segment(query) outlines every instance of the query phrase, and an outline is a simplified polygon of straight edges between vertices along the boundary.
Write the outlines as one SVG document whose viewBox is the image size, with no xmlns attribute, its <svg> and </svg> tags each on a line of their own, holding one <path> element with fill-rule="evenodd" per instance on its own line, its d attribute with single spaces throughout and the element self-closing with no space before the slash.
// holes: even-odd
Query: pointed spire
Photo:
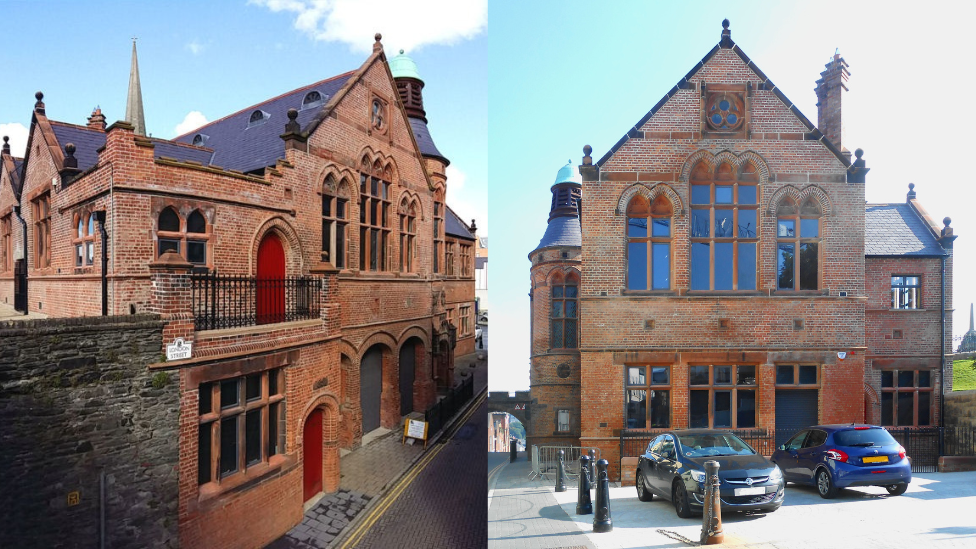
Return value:
<svg viewBox="0 0 976 549">
<path fill-rule="evenodd" d="M 125 120 L 134 126 L 134 134 L 145 136 L 146 132 L 142 97 L 136 48 L 136 38 L 133 38 L 131 66 Z"/>
</svg>

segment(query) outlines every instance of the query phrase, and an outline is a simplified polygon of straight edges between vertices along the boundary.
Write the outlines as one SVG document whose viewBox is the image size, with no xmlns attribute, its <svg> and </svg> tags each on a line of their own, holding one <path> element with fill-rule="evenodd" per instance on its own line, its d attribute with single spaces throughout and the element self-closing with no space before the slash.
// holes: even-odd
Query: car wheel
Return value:
<svg viewBox="0 0 976 549">
<path fill-rule="evenodd" d="M 683 518 L 691 518 L 693 515 L 690 505 L 689 497 L 685 487 L 680 481 L 676 482 L 673 490 L 672 499 L 678 517 Z"/>
<path fill-rule="evenodd" d="M 838 489 L 832 481 L 828 472 L 824 469 L 820 469 L 817 474 L 816 478 L 818 491 L 821 497 L 825 499 L 831 499 L 835 497 L 838 491 Z"/>
<path fill-rule="evenodd" d="M 908 484 L 902 483 L 904 484 L 898 484 L 884 486 L 890 495 L 895 496 L 904 494 L 907 490 Z"/>
<path fill-rule="evenodd" d="M 649 491 L 647 489 L 644 483 L 643 473 L 639 470 L 637 471 L 636 486 L 639 501 L 646 502 L 653 500 L 653 494 Z"/>
</svg>

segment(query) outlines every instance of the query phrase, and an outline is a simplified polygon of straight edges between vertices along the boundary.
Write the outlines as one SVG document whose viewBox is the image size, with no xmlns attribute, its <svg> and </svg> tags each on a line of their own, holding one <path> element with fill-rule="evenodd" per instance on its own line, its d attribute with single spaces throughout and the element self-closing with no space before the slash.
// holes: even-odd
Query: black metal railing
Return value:
<svg viewBox="0 0 976 549">
<path fill-rule="evenodd" d="M 451 389 L 444 398 L 441 399 L 425 411 L 425 416 L 424 421 L 428 423 L 428 437 L 430 437 L 441 429 L 446 421 L 455 415 L 463 406 L 467 402 L 473 397 L 473 376 L 468 376 L 461 384 Z"/>
<path fill-rule="evenodd" d="M 887 428 L 889 432 L 906 450 L 907 455 L 911 458 L 912 472 L 920 473 L 937 471 L 939 456 L 976 456 L 976 428 L 965 426 L 951 426 L 947 427 L 893 427 Z M 755 449 L 760 454 L 770 456 L 776 449 L 776 440 L 787 440 L 800 430 L 758 429 L 747 429 L 729 430 Z M 643 454 L 649 442 L 666 430 L 621 430 L 620 435 L 620 457 L 635 457 Z"/>
<path fill-rule="evenodd" d="M 195 319 L 196 331 L 232 328 L 318 318 L 320 314 L 322 278 L 307 276 L 288 277 L 280 279 L 268 279 L 244 276 L 222 275 L 215 273 L 190 274 L 192 289 L 192 309 Z"/>
</svg>

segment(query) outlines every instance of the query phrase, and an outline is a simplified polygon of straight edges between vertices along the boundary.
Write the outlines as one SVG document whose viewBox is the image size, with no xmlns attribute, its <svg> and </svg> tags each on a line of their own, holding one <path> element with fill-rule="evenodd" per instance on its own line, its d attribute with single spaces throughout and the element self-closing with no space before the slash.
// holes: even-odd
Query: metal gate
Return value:
<svg viewBox="0 0 976 549">
<path fill-rule="evenodd" d="M 380 346 L 374 346 L 368 350 L 362 358 L 360 366 L 360 400 L 362 416 L 362 431 L 364 435 L 381 426 L 380 425 L 381 393 L 382 389 L 382 351 Z"/>
<path fill-rule="evenodd" d="M 818 424 L 818 390 L 781 390 L 777 389 L 775 395 L 775 419 L 776 433 L 775 446 L 783 445 L 798 431 Z"/>
<path fill-rule="evenodd" d="M 19 259 L 15 261 L 14 276 L 14 306 L 16 310 L 26 314 L 28 311 L 28 289 L 27 264 L 26 259 Z"/>
</svg>

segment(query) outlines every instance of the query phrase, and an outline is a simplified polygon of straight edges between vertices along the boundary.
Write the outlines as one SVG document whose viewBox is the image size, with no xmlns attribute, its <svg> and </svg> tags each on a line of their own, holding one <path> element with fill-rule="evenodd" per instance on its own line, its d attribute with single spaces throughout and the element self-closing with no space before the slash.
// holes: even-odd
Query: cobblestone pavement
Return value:
<svg viewBox="0 0 976 549">
<path fill-rule="evenodd" d="M 444 445 L 437 454 L 401 492 L 396 486 L 385 498 L 393 501 L 373 524 L 362 523 L 369 529 L 356 546 L 364 548 L 407 549 L 439 548 L 460 549 L 482 549 L 486 546 L 487 535 L 485 486 L 487 425 L 487 401 L 482 399 L 480 404 Z"/>
<path fill-rule="evenodd" d="M 358 515 L 372 498 L 363 494 L 340 489 L 338 492 L 324 496 L 313 508 L 306 512 L 302 523 L 290 530 L 286 535 L 269 545 L 267 549 L 322 549 L 327 548 L 337 535 Z"/>
</svg>

